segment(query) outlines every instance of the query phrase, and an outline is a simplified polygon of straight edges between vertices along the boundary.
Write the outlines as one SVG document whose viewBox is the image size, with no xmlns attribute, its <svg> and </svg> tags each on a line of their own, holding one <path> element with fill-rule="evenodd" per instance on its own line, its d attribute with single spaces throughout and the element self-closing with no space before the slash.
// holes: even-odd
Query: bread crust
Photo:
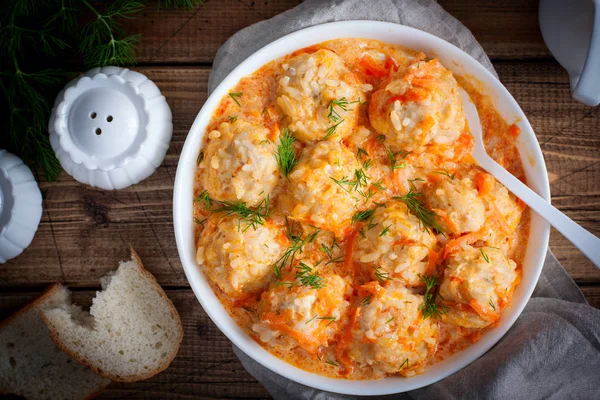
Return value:
<svg viewBox="0 0 600 400">
<path fill-rule="evenodd" d="M 158 293 L 169 307 L 171 314 L 176 322 L 179 334 L 177 338 L 177 345 L 173 352 L 169 356 L 162 364 L 153 370 L 149 370 L 147 373 L 124 377 L 104 370 L 93 364 L 73 351 L 60 340 L 60 336 L 57 330 L 53 328 L 45 314 L 41 313 L 43 318 L 50 331 L 50 335 L 54 343 L 64 352 L 79 363 L 88 367 L 97 374 L 101 376 L 117 382 L 135 382 L 148 379 L 161 372 L 168 367 L 178 353 L 183 337 L 183 328 L 179 314 L 172 302 L 166 295 L 164 291 L 156 279 L 150 272 L 146 270 L 137 252 L 131 246 L 131 258 L 134 262 L 140 273 L 147 277 L 157 290 Z"/>
<path fill-rule="evenodd" d="M 0 330 L 7 328 L 11 323 L 21 317 L 25 313 L 39 306 L 45 300 L 53 296 L 57 291 L 62 290 L 63 286 L 60 282 L 55 282 L 48 287 L 37 297 L 29 300 L 27 303 L 0 322 Z M 86 400 L 91 400 L 98 396 L 111 382 L 99 385 L 92 393 L 85 397 Z M 67 355 L 72 358 L 80 364 L 88 368 L 95 373 L 95 371 L 87 365 L 78 361 L 69 354 L 69 352 L 65 352 L 63 348 L 57 344 L 58 347 Z M 19 396 L 17 393 L 5 392 L 0 390 L 0 396 L 12 395 Z M 46 323 L 46 319 L 41 309 L 39 309 L 40 315 Z M 52 330 L 49 328 L 51 339 L 56 343 L 52 337 Z"/>
</svg>

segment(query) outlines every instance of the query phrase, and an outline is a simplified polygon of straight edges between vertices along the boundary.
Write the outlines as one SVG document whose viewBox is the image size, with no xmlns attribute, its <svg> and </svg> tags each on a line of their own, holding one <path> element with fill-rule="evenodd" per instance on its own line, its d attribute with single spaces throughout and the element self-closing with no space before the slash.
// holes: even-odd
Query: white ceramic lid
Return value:
<svg viewBox="0 0 600 400">
<path fill-rule="evenodd" d="M 170 109 L 157 86 L 143 74 L 122 68 L 114 67 L 104 67 L 91 70 L 67 84 L 57 97 L 50 117 L 49 126 L 51 144 L 64 170 L 80 182 L 104 189 L 121 189 L 139 182 L 151 175 L 162 162 L 168 148 L 172 134 L 172 118 Z"/>
<path fill-rule="evenodd" d="M 4 263 L 22 253 L 25 248 L 29 246 L 37 230 L 42 214 L 42 197 L 31 170 L 16 156 L 4 150 L 0 150 L 0 263 Z"/>
</svg>

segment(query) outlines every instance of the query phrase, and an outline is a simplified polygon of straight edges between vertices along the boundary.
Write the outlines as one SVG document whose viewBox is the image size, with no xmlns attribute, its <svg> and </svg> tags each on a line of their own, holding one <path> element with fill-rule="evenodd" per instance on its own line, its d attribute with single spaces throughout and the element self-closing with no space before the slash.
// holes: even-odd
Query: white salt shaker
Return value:
<svg viewBox="0 0 600 400">
<path fill-rule="evenodd" d="M 38 228 L 42 213 L 42 197 L 31 170 L 24 164 L 20 158 L 4 150 L 0 150 L 0 263 L 4 263 L 22 253 L 30 244 Z"/>
<path fill-rule="evenodd" d="M 80 182 L 104 189 L 121 189 L 137 183 L 148 177 L 160 166 L 168 149 L 173 130 L 171 112 L 169 107 L 157 86 L 143 74 L 123 68 L 113 67 L 94 68 L 67 84 L 57 97 L 50 116 L 49 127 L 51 145 L 64 170 Z"/>
</svg>

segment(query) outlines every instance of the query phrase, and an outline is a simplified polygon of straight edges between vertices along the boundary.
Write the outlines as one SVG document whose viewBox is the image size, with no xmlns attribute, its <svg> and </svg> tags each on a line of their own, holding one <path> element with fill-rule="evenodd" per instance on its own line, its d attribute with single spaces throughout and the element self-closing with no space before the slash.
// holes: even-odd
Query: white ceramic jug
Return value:
<svg viewBox="0 0 600 400">
<path fill-rule="evenodd" d="M 589 106 L 597 106 L 600 102 L 600 0 L 541 0 L 539 8 L 539 20 L 541 30 L 545 43 L 556 59 L 567 71 L 569 75 L 572 94 L 575 99 Z"/>
</svg>

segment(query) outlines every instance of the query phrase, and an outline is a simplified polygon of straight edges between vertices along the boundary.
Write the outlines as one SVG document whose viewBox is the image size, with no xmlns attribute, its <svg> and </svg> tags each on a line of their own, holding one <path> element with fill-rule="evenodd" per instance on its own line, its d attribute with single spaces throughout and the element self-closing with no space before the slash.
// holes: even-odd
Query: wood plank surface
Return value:
<svg viewBox="0 0 600 400">
<path fill-rule="evenodd" d="M 144 34 L 138 50 L 138 62 L 145 64 L 170 64 L 211 63 L 219 46 L 237 31 L 249 25 L 274 16 L 299 4 L 301 0 L 271 0 L 267 1 L 235 0 L 208 0 L 205 4 L 190 12 L 159 9 L 153 2 L 135 18 L 127 21 L 127 29 L 131 32 Z M 492 59 L 547 59 L 551 57 L 543 41 L 538 25 L 538 0 L 512 0 L 475 2 L 468 0 L 442 0 L 439 4 L 469 28 Z"/>
<path fill-rule="evenodd" d="M 0 286 L 37 286 L 60 280 L 74 287 L 94 287 L 103 274 L 115 268 L 117 260 L 127 258 L 128 244 L 132 244 L 142 256 L 147 267 L 164 286 L 188 286 L 177 253 L 172 224 L 172 188 L 179 154 L 189 129 L 206 96 L 209 69 L 205 67 L 145 67 L 136 69 L 148 75 L 161 89 L 173 111 L 174 135 L 166 159 L 154 175 L 137 185 L 118 191 L 103 191 L 80 185 L 64 172 L 56 183 L 39 181 L 44 197 L 44 213 L 40 227 L 32 245 L 20 256 L 0 268 Z M 597 133 L 600 122 L 600 109 L 586 107 L 574 101 L 569 95 L 567 78 L 554 62 L 497 62 L 495 66 L 501 79 L 523 108 L 537 134 L 546 158 L 554 201 L 557 206 L 596 235 L 600 234 L 600 137 Z M 577 282 L 600 283 L 600 272 L 575 248 L 558 233 L 553 232 L 550 245 L 555 254 Z"/>
</svg>

